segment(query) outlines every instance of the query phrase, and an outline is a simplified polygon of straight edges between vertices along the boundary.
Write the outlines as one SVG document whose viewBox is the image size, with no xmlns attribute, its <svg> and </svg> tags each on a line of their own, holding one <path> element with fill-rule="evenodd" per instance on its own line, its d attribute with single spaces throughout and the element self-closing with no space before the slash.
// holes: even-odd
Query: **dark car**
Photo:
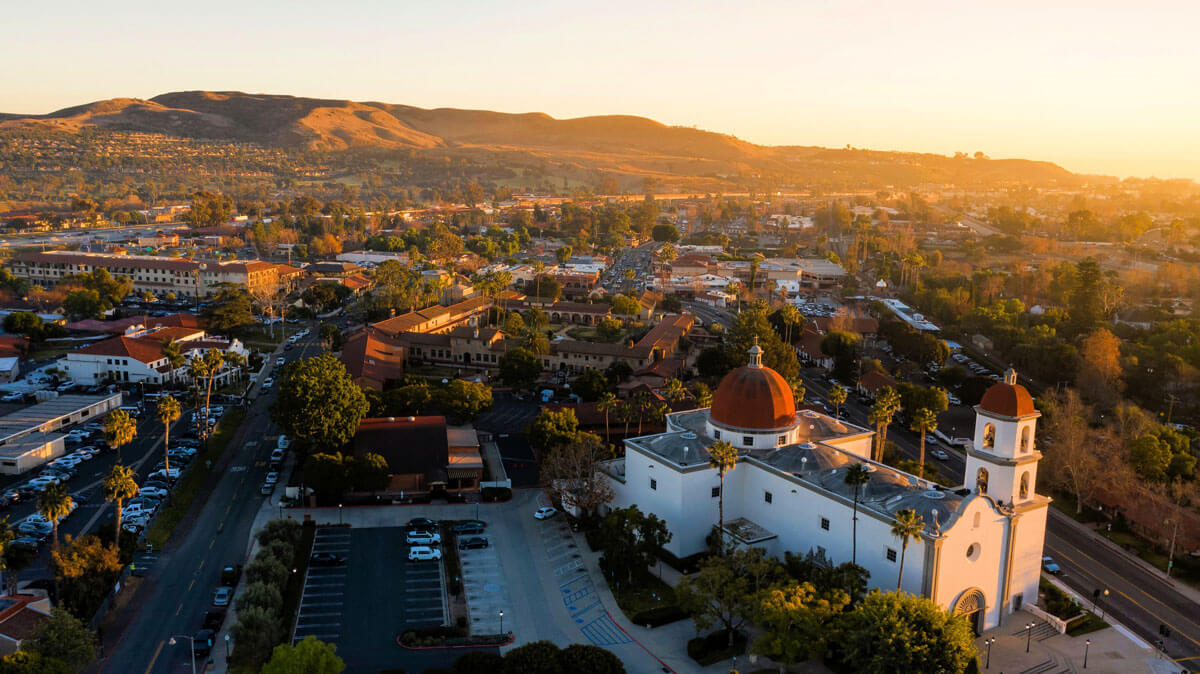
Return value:
<svg viewBox="0 0 1200 674">
<path fill-rule="evenodd" d="M 234 565 L 225 567 L 221 570 L 221 585 L 225 587 L 236 587 L 242 573 L 242 565 Z"/>
<path fill-rule="evenodd" d="M 212 629 L 202 629 L 195 634 L 193 638 L 193 655 L 200 657 L 205 657 L 210 654 L 214 645 L 215 633 Z"/>
<path fill-rule="evenodd" d="M 481 537 L 471 537 L 469 538 L 460 539 L 459 544 L 459 549 L 480 549 L 489 547 L 489 542 L 487 538 Z"/>
<path fill-rule="evenodd" d="M 433 530 L 438 526 L 438 522 L 427 518 L 415 518 L 408 521 L 407 526 L 410 530 Z"/>
<path fill-rule="evenodd" d="M 219 630 L 223 623 L 226 615 L 224 611 L 218 610 L 211 610 L 206 612 L 203 623 L 203 628 L 206 630 Z"/>
<path fill-rule="evenodd" d="M 314 553 L 310 559 L 311 566 L 339 566 L 345 564 L 345 558 L 336 554 L 328 553 Z"/>
<path fill-rule="evenodd" d="M 458 534 L 476 534 L 481 533 L 487 526 L 485 522 L 474 520 L 468 520 L 455 525 L 451 529 Z"/>
</svg>

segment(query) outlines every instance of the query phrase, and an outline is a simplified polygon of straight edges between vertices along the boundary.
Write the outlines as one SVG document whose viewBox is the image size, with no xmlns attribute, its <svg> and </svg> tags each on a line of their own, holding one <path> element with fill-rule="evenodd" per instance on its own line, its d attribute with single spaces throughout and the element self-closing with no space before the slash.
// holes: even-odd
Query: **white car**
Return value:
<svg viewBox="0 0 1200 674">
<path fill-rule="evenodd" d="M 277 448 L 285 450 L 290 447 L 290 439 L 285 435 L 281 435 L 278 439 L 277 444 Z"/>
<path fill-rule="evenodd" d="M 273 378 L 268 377 L 262 382 L 261 387 L 263 389 L 268 389 L 272 387 L 274 382 Z"/>
<path fill-rule="evenodd" d="M 24 394 L 20 393 L 10 393 L 0 398 L 4 402 L 21 402 L 24 398 Z"/>
<path fill-rule="evenodd" d="M 411 561 L 423 561 L 440 560 L 442 557 L 441 549 L 424 546 L 416 546 L 409 549 L 408 558 Z"/>
<path fill-rule="evenodd" d="M 269 472 L 264 479 L 265 483 L 273 485 L 278 482 L 279 476 L 278 472 Z"/>
<path fill-rule="evenodd" d="M 284 357 L 278 357 L 275 362 L 276 366 L 281 366 L 285 365 L 287 361 Z"/>
<path fill-rule="evenodd" d="M 557 509 L 553 507 L 548 506 L 542 507 L 534 512 L 535 519 L 541 520 L 550 518 L 557 514 Z"/>
<path fill-rule="evenodd" d="M 163 479 L 173 482 L 178 479 L 180 475 L 180 471 L 174 467 L 170 469 L 161 469 L 150 474 L 148 478 L 152 479 L 156 478 Z"/>
<path fill-rule="evenodd" d="M 157 499 L 166 498 L 168 494 L 167 490 L 157 487 L 144 487 L 139 490 L 139 496 Z"/>
<path fill-rule="evenodd" d="M 410 545 L 427 546 L 437 545 L 441 543 L 441 538 L 440 534 L 436 532 L 420 531 L 409 531 L 406 536 L 406 543 Z"/>
<path fill-rule="evenodd" d="M 28 483 L 30 486 L 36 489 L 43 488 L 47 485 L 54 484 L 58 484 L 62 481 L 55 477 L 42 475 L 31 479 Z"/>
</svg>

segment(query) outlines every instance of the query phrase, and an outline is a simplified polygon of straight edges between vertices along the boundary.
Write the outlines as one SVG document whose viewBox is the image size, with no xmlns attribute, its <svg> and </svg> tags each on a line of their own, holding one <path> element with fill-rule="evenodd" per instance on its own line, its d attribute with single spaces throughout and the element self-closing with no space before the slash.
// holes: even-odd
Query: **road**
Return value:
<svg viewBox="0 0 1200 674">
<path fill-rule="evenodd" d="M 1129 556 L 1082 529 L 1066 516 L 1051 507 L 1045 540 L 1045 554 L 1052 556 L 1063 568 L 1062 580 L 1082 596 L 1091 597 L 1096 589 L 1109 590 L 1109 595 L 1098 607 L 1151 644 L 1158 639 L 1159 624 L 1167 626 L 1172 634 L 1166 641 L 1167 654 L 1194 668 L 1200 665 L 1200 605 Z M 889 431 L 888 439 L 897 444 L 904 459 L 916 459 L 919 452 L 917 436 L 895 423 Z M 957 484 L 962 484 L 966 457 L 958 450 L 947 450 L 950 460 L 943 462 L 932 460 L 942 474 Z M 814 394 L 827 402 L 829 385 L 813 376 L 816 370 L 806 370 L 801 374 L 811 398 Z M 849 422 L 869 428 L 866 418 L 868 407 L 851 397 L 845 406 Z"/>
<path fill-rule="evenodd" d="M 120 634 L 105 635 L 105 651 L 109 656 L 100 663 L 97 671 L 114 673 L 133 672 L 148 674 L 191 671 L 188 641 L 180 639 L 174 647 L 168 643 L 172 635 L 190 636 L 199 630 L 205 613 L 210 607 L 213 590 L 218 586 L 221 567 L 244 562 L 251 526 L 265 499 L 258 491 L 267 470 L 267 458 L 275 443 L 266 441 L 279 433 L 278 428 L 269 418 L 269 407 L 274 398 L 273 389 L 250 404 L 244 421 L 234 435 L 220 463 L 212 469 L 217 482 L 181 523 L 175 539 L 162 551 L 135 597 L 115 622 L 123 627 Z M 314 334 L 284 355 L 290 360 L 316 354 L 323 348 Z M 282 494 L 280 487 L 272 499 Z"/>
</svg>

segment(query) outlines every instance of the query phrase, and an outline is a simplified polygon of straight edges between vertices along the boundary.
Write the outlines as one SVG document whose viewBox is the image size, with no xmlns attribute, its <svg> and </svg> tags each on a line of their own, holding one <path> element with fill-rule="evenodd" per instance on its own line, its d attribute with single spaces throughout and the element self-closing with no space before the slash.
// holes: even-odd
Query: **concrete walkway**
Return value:
<svg viewBox="0 0 1200 674">
<path fill-rule="evenodd" d="M 1152 663 L 1156 660 L 1155 652 L 1136 643 L 1114 627 L 1075 637 L 1059 634 L 1028 613 L 1019 612 L 1006 618 L 1006 624 L 984 633 L 975 641 L 980 655 L 981 670 L 991 672 L 1060 674 L 1066 672 L 1109 672 L 1116 674 L 1152 671 Z M 1029 633 L 1022 627 L 1029 622 L 1039 623 Z M 987 641 L 990 637 L 997 640 L 992 644 L 989 664 Z M 1087 659 L 1086 671 L 1084 667 L 1085 654 Z"/>
</svg>

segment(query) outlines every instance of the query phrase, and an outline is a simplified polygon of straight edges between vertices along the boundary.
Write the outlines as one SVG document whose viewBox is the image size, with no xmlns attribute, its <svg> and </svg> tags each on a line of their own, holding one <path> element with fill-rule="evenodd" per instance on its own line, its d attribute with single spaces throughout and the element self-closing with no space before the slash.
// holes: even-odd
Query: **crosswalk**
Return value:
<svg viewBox="0 0 1200 674">
<path fill-rule="evenodd" d="M 342 637 L 345 599 L 345 586 L 349 564 L 335 567 L 308 567 L 300 606 L 293 635 L 293 644 L 313 635 L 327 643 L 337 644 Z M 324 527 L 318 529 L 314 540 L 313 553 L 329 553 L 345 556 L 350 552 L 350 529 L 341 527 Z"/>
</svg>

